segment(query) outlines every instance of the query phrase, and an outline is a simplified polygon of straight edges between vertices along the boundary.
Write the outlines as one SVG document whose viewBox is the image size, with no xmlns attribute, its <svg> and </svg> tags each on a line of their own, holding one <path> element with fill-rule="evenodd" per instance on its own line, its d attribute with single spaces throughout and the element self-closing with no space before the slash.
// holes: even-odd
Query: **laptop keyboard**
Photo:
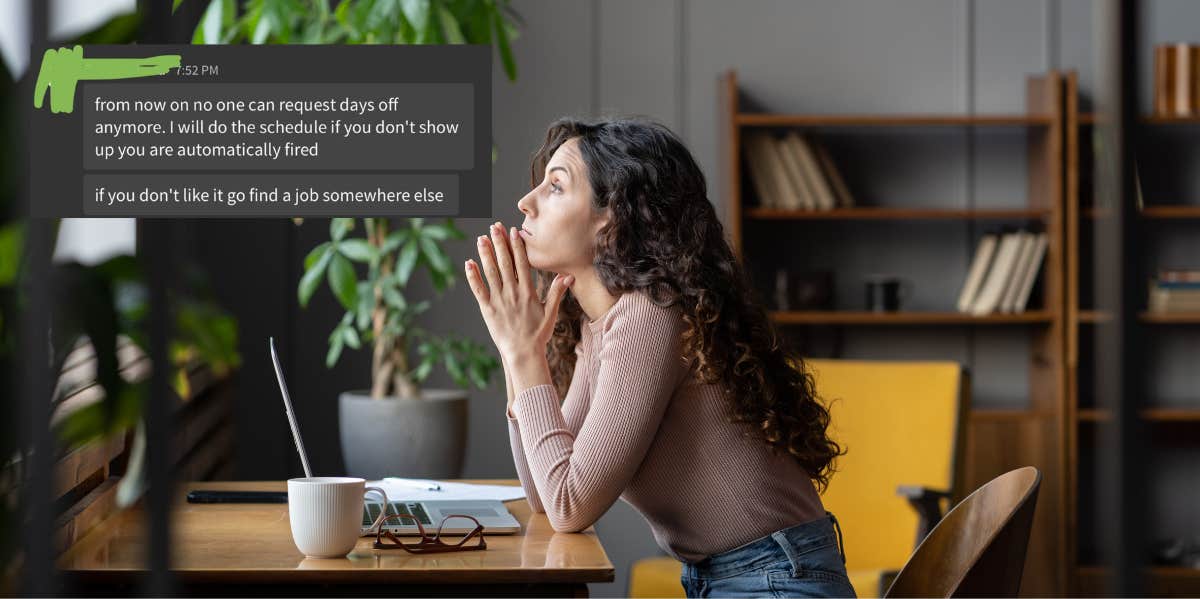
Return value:
<svg viewBox="0 0 1200 599">
<path fill-rule="evenodd" d="M 415 516 L 423 525 L 433 525 L 422 504 L 418 503 L 409 503 L 391 502 L 389 514 L 406 514 Z M 377 502 L 365 502 L 364 507 L 362 526 L 370 526 L 380 514 L 382 504 Z M 414 526 L 411 519 L 393 519 L 387 523 L 387 526 Z"/>
</svg>

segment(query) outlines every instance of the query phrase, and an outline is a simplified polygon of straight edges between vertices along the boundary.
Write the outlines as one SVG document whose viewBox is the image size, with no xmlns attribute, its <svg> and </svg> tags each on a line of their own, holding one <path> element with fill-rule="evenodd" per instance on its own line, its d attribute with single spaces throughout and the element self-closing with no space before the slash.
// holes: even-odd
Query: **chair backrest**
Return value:
<svg viewBox="0 0 1200 599">
<path fill-rule="evenodd" d="M 1041 476 L 1035 467 L 1023 467 L 1006 473 L 985 484 L 952 509 L 921 543 L 888 590 L 886 597 L 1014 597 L 1018 596 Z"/>
<path fill-rule="evenodd" d="M 896 492 L 899 485 L 923 486 L 949 492 L 957 499 L 962 457 L 963 414 L 968 401 L 967 374 L 958 362 L 870 361 L 807 359 L 805 363 L 815 378 L 817 392 L 831 411 L 830 435 L 848 451 L 837 460 L 837 470 L 822 498 L 825 507 L 837 517 L 843 529 L 848 570 L 900 569 L 912 553 L 919 521 L 916 510 Z"/>
</svg>

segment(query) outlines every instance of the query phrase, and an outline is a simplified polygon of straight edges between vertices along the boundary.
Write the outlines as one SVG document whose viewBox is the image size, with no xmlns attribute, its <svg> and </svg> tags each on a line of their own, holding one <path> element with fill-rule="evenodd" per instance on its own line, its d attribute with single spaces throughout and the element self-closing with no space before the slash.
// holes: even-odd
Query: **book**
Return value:
<svg viewBox="0 0 1200 599">
<path fill-rule="evenodd" d="M 779 143 L 772 135 L 768 134 L 761 137 L 768 173 L 779 193 L 779 200 L 777 207 L 792 209 L 800 209 L 803 205 L 803 200 L 799 189 L 795 187 L 787 173 L 787 169 L 779 150 Z"/>
<path fill-rule="evenodd" d="M 747 134 L 745 138 L 745 154 L 746 162 L 750 172 L 750 179 L 758 197 L 760 207 L 770 208 L 779 207 L 779 193 L 774 186 L 774 182 L 767 169 L 767 162 L 763 153 L 762 134 Z"/>
<path fill-rule="evenodd" d="M 975 315 L 986 315 L 995 311 L 1001 300 L 1014 268 L 1018 250 L 1020 249 L 1021 238 L 1017 232 L 1008 232 L 1001 237 L 994 261 L 989 269 L 984 283 L 972 304 L 970 312 Z"/>
<path fill-rule="evenodd" d="M 786 138 L 775 139 L 775 148 L 779 153 L 786 168 L 786 172 L 792 185 L 796 190 L 801 204 L 790 208 L 812 211 L 816 209 L 815 195 L 810 184 L 806 179 L 800 159 Z"/>
<path fill-rule="evenodd" d="M 1034 248 L 1036 236 L 1032 233 L 1025 231 L 1018 231 L 1021 240 L 1013 270 L 1006 285 L 1001 301 L 997 308 L 1001 313 L 1013 313 L 1020 287 L 1023 282 L 1026 269 L 1030 267 L 1028 263 Z"/>
<path fill-rule="evenodd" d="M 786 138 L 791 145 L 794 153 L 799 157 L 806 179 L 809 183 L 810 189 L 814 192 L 816 208 L 820 210 L 832 210 L 837 204 L 829 184 L 822 173 L 814 153 L 806 139 L 795 132 L 791 132 Z"/>
<path fill-rule="evenodd" d="M 1029 262 L 1029 268 L 1026 270 L 1013 312 L 1025 312 L 1048 248 L 1048 235 L 1043 232 L 1037 234 L 1034 245 L 1034 249 Z"/>
<path fill-rule="evenodd" d="M 1189 282 L 1200 283 L 1200 271 L 1190 270 L 1160 270 L 1157 278 L 1160 283 L 1166 283 L 1170 282 L 1179 283 L 1185 283 Z"/>
<path fill-rule="evenodd" d="M 1152 282 L 1150 286 L 1150 290 L 1147 307 L 1149 311 L 1159 313 L 1200 312 L 1200 289 L 1180 289 L 1166 288 L 1156 285 Z"/>
<path fill-rule="evenodd" d="M 848 187 L 825 147 L 821 144 L 814 141 L 812 145 L 815 151 L 822 170 L 830 184 L 834 192 L 837 208 L 852 208 L 855 203 Z"/>
<path fill-rule="evenodd" d="M 966 278 L 957 300 L 956 304 L 958 312 L 968 312 L 971 307 L 994 255 L 998 242 L 999 235 L 993 232 L 987 232 L 980 239 L 968 270 Z"/>
</svg>

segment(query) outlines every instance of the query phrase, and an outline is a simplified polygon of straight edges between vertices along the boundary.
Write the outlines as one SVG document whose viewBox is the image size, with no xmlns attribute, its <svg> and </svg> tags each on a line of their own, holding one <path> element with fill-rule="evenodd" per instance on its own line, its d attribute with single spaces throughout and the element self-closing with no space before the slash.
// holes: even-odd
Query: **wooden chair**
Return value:
<svg viewBox="0 0 1200 599">
<path fill-rule="evenodd" d="M 886 593 L 886 597 L 1018 597 L 1041 477 L 1040 471 L 1033 467 L 1024 467 L 1001 475 L 975 491 L 951 510 L 920 544 Z"/>
</svg>

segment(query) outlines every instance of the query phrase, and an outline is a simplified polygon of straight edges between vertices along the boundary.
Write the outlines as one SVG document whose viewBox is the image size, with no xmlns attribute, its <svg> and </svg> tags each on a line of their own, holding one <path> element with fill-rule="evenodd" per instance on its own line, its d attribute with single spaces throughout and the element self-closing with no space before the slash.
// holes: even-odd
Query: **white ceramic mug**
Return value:
<svg viewBox="0 0 1200 599">
<path fill-rule="evenodd" d="M 360 536 L 365 492 L 376 492 L 383 496 L 384 506 L 388 505 L 386 493 L 378 487 L 366 487 L 364 479 L 351 477 L 312 477 L 288 479 L 288 508 L 292 537 L 297 548 L 308 557 L 319 558 L 338 558 L 346 556 L 355 546 Z M 372 529 L 378 526 L 387 510 L 384 510 L 372 525 Z"/>
</svg>

